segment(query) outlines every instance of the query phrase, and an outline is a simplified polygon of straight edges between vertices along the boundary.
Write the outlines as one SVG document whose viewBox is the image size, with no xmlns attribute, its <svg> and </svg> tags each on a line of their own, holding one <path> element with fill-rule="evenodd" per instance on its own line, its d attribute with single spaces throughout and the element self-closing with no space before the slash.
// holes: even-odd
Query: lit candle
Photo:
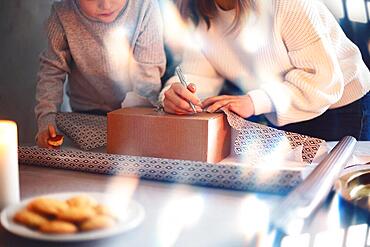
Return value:
<svg viewBox="0 0 370 247">
<path fill-rule="evenodd" d="M 18 202 L 20 197 L 19 186 L 18 156 L 17 147 L 18 149 L 17 130 L 17 126 L 15 122 L 11 121 L 4 120 L 0 120 L 0 210 L 7 206 Z"/>
</svg>

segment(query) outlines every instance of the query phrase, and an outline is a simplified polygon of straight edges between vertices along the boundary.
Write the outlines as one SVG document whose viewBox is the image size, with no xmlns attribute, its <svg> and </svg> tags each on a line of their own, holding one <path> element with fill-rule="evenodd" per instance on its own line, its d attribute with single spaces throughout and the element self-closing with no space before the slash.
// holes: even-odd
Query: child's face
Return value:
<svg viewBox="0 0 370 247">
<path fill-rule="evenodd" d="M 81 10 L 89 17 L 95 20 L 100 21 L 105 23 L 109 23 L 114 21 L 120 12 L 123 8 L 127 0 L 79 0 Z"/>
</svg>

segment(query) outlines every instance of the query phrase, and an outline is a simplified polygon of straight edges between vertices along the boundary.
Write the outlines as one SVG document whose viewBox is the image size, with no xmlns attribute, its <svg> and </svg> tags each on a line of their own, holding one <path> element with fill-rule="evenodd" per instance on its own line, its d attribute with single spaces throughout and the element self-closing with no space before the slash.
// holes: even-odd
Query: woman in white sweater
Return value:
<svg viewBox="0 0 370 247">
<path fill-rule="evenodd" d="M 189 99 L 196 107 L 197 111 L 215 112 L 224 106 L 244 118 L 264 114 L 272 126 L 287 130 L 318 137 L 328 140 L 337 140 L 346 135 L 352 135 L 361 140 L 370 140 L 370 93 L 370 73 L 363 61 L 359 49 L 347 38 L 334 18 L 324 4 L 315 0 L 237 0 L 233 1 L 223 0 L 181 0 L 179 6 L 183 16 L 192 20 L 196 27 L 194 35 L 199 42 L 184 51 L 182 66 L 186 79 L 190 84 L 187 90 L 181 86 L 177 77 L 172 77 L 167 83 L 160 96 L 165 110 L 170 113 L 181 114 L 190 114 L 194 111 L 189 106 Z M 244 95 L 219 95 L 225 80 L 231 81 L 243 91 Z"/>
</svg>

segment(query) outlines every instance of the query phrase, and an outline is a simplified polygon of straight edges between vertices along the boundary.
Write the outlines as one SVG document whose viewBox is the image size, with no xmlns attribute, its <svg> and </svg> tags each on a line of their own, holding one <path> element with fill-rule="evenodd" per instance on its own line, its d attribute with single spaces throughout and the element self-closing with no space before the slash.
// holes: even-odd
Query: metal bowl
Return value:
<svg viewBox="0 0 370 247">
<path fill-rule="evenodd" d="M 346 174 L 342 176 L 338 179 L 336 184 L 336 188 L 340 195 L 347 201 L 370 211 L 370 169 L 362 170 L 356 171 Z"/>
</svg>

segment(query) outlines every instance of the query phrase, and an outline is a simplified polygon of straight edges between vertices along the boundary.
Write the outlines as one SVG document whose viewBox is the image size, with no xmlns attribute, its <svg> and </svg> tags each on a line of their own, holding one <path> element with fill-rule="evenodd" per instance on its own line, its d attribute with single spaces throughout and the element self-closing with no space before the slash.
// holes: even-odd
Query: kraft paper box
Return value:
<svg viewBox="0 0 370 247">
<path fill-rule="evenodd" d="M 231 128 L 227 121 L 226 115 L 222 113 L 200 113 L 192 115 L 182 116 L 164 113 L 151 108 L 146 108 L 135 107 L 131 108 L 125 108 L 113 111 L 108 114 L 107 149 L 108 153 L 175 159 L 200 161 L 212 163 L 219 162 L 230 154 L 230 144 Z"/>
</svg>

